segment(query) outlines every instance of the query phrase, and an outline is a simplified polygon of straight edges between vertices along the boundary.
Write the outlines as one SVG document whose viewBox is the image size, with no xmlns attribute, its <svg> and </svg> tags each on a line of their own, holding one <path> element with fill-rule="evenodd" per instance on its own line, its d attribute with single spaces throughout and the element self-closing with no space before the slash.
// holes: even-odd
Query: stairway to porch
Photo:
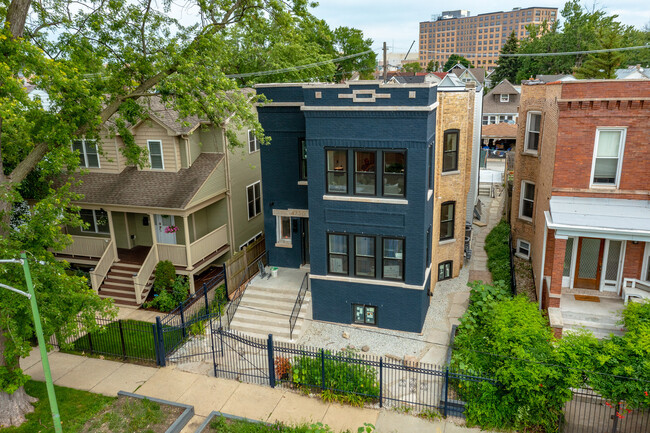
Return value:
<svg viewBox="0 0 650 433">
<path fill-rule="evenodd" d="M 115 304 L 121 306 L 127 306 L 138 307 L 141 305 L 137 303 L 134 282 L 132 276 L 138 273 L 142 265 L 139 264 L 124 262 L 116 262 L 110 269 L 104 281 L 100 287 L 98 294 L 101 298 L 112 298 Z M 152 286 L 153 280 L 153 274 L 144 290 L 142 294 L 142 300 L 145 300 Z"/>
<path fill-rule="evenodd" d="M 230 326 L 234 330 L 258 338 L 267 338 L 269 334 L 273 334 L 274 340 L 287 342 L 291 341 L 289 320 L 297 298 L 300 286 L 307 271 L 300 269 L 279 268 L 278 277 L 262 279 L 258 273 L 249 284 L 238 307 Z M 305 294 L 304 300 L 293 331 L 293 341 L 297 340 L 306 327 L 307 321 L 311 319 L 311 294 L 309 290 Z"/>
<path fill-rule="evenodd" d="M 576 300 L 574 294 L 568 294 L 562 293 L 560 308 L 563 326 L 563 333 L 573 332 L 582 328 L 586 329 L 592 332 L 596 338 L 600 339 L 609 338 L 610 334 L 619 335 L 623 335 L 624 331 L 623 326 L 617 323 L 621 320 L 621 312 L 624 307 L 623 302 L 620 298 L 612 297 L 599 296 L 599 302 L 580 301 Z"/>
</svg>

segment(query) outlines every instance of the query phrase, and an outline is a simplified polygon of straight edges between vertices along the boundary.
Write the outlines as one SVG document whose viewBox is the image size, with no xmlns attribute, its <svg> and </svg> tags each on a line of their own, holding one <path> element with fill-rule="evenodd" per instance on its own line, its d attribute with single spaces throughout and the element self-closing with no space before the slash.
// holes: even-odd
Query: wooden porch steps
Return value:
<svg viewBox="0 0 650 433">
<path fill-rule="evenodd" d="M 113 298 L 115 305 L 135 306 L 139 306 L 136 300 L 136 296 L 134 284 L 132 276 L 139 272 L 141 265 L 133 263 L 117 262 L 110 269 L 100 288 L 98 293 L 101 298 Z M 145 300 L 153 284 L 153 275 L 142 292 L 142 300 Z"/>
</svg>

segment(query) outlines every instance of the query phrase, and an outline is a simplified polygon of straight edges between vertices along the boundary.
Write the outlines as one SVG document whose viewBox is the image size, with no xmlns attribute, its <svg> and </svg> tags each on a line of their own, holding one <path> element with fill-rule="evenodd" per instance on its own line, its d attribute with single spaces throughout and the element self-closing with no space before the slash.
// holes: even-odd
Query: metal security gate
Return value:
<svg viewBox="0 0 650 433">
<path fill-rule="evenodd" d="M 219 329 L 220 319 L 218 314 L 212 313 L 207 315 L 196 316 L 190 319 L 181 327 L 162 327 L 162 334 L 166 344 L 166 348 L 170 346 L 170 342 L 181 341 L 174 349 L 166 354 L 165 360 L 167 365 L 176 364 L 198 363 L 202 362 L 206 364 L 206 370 L 211 372 L 212 367 L 215 361 L 215 357 L 219 355 L 220 351 L 220 345 L 212 329 Z"/>
<path fill-rule="evenodd" d="M 624 403 L 618 404 L 611 404 L 590 388 L 573 390 L 573 399 L 565 404 L 565 418 L 561 429 L 561 433 L 645 433 L 650 432 L 650 410 L 628 410 Z"/>
<path fill-rule="evenodd" d="M 212 332 L 218 345 L 214 360 L 214 373 L 216 377 L 263 385 L 269 385 L 271 378 L 269 372 L 274 373 L 272 365 L 273 361 L 272 355 L 273 351 L 273 342 L 270 336 L 268 340 L 241 336 L 234 332 L 219 327 Z"/>
</svg>

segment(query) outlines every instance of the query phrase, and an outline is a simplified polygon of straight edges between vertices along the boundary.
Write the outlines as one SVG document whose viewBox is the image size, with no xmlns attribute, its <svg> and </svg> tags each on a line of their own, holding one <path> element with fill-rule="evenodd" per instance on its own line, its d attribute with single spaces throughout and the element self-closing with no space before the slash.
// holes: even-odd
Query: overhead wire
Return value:
<svg viewBox="0 0 650 433">
<path fill-rule="evenodd" d="M 498 53 L 499 56 L 508 57 L 546 57 L 572 55 L 587 54 L 600 53 L 621 51 L 625 51 L 645 49 L 650 49 L 650 44 L 637 46 L 603 49 L 562 52 L 529 53 Z M 465 57 L 476 57 L 487 53 L 460 53 L 458 52 L 450 53 L 438 51 L 425 50 L 421 50 L 420 53 L 449 55 L 456 54 Z"/>
</svg>

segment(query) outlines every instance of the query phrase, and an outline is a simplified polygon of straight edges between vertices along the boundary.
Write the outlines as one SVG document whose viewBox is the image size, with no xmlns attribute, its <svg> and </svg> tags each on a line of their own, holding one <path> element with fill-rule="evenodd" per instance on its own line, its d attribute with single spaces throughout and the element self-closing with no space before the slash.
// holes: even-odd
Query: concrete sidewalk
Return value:
<svg viewBox="0 0 650 433">
<path fill-rule="evenodd" d="M 349 430 L 354 433 L 366 422 L 375 425 L 377 433 L 469 433 L 480 432 L 480 429 L 468 429 L 444 420 L 429 421 L 387 409 L 356 408 L 333 403 L 325 403 L 320 399 L 281 389 L 242 383 L 178 370 L 173 367 L 156 368 L 67 354 L 55 351 L 48 354 L 54 383 L 61 386 L 114 396 L 121 390 L 193 405 L 195 410 L 195 416 L 185 428 L 182 433 L 193 433 L 209 413 L 215 410 L 248 418 L 271 422 L 278 421 L 288 424 L 313 423 L 320 422 L 329 425 L 335 432 Z M 21 367 L 33 380 L 44 381 L 39 350 L 32 351 L 29 357 L 21 361 Z"/>
</svg>

